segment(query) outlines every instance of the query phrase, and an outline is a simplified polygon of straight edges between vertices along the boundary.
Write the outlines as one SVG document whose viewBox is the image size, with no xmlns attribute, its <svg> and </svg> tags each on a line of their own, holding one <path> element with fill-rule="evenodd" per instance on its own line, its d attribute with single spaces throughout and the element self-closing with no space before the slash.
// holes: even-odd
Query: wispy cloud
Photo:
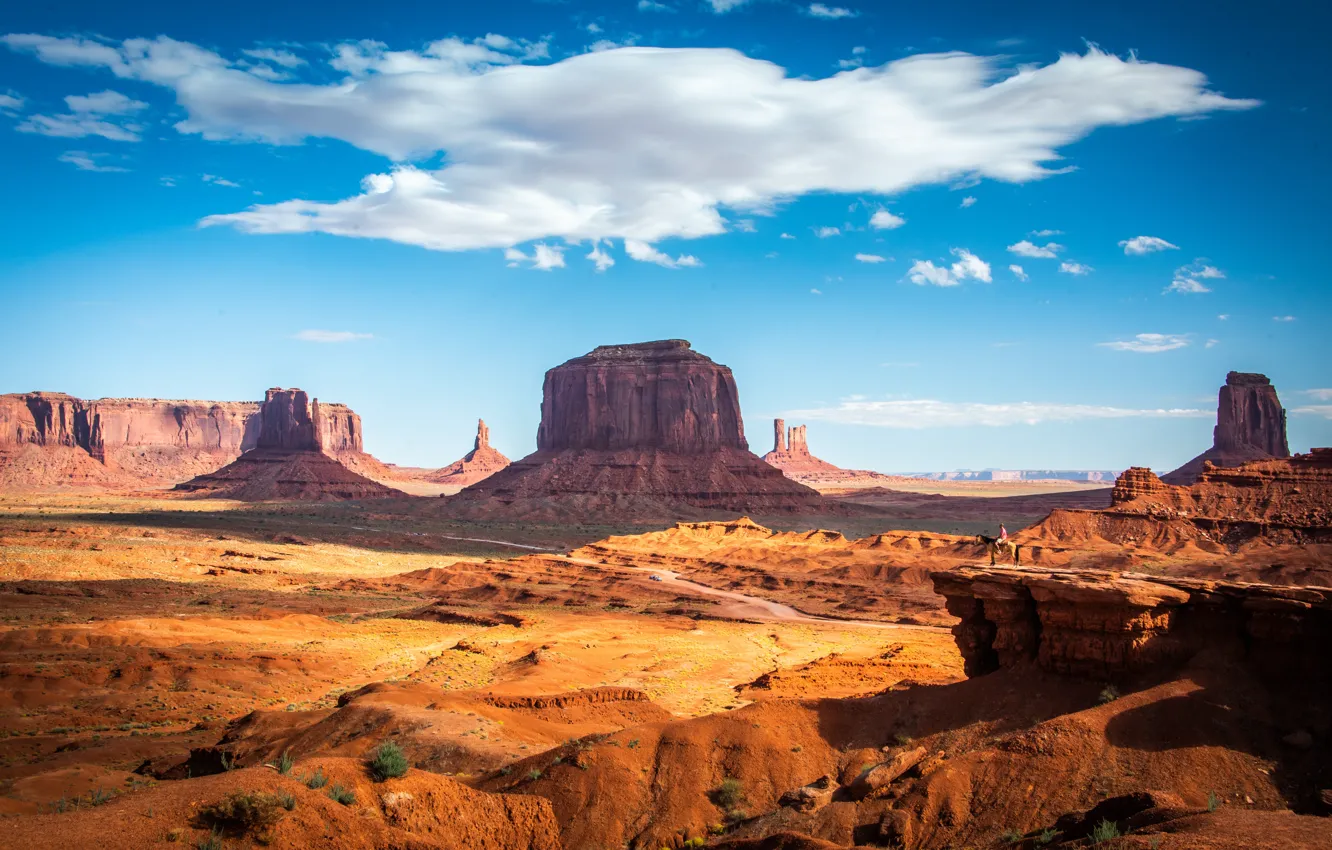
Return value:
<svg viewBox="0 0 1332 850">
<path fill-rule="evenodd" d="M 374 335 L 367 333 L 359 333 L 347 331 L 336 331 L 312 329 L 299 331 L 292 338 L 300 341 L 318 343 L 343 343 L 361 340 L 372 339 Z"/>
<path fill-rule="evenodd" d="M 1301 391 L 1302 393 L 1318 401 L 1332 401 L 1332 389 L 1326 388 L 1318 388 Z"/>
<path fill-rule="evenodd" d="M 614 265 L 615 261 L 607 252 L 602 249 L 600 240 L 594 240 L 591 251 L 585 258 L 594 262 L 597 272 L 603 272 Z"/>
<path fill-rule="evenodd" d="M 1305 415 L 1313 415 L 1328 419 L 1332 419 L 1332 405 L 1309 405 L 1296 408 L 1291 412 L 1296 414 Z"/>
<path fill-rule="evenodd" d="M 806 12 L 809 16 L 817 18 L 831 20 L 856 17 L 859 13 L 850 9 L 842 7 L 831 7 L 822 3 L 813 3 L 807 7 Z"/>
<path fill-rule="evenodd" d="M 1127 240 L 1120 241 L 1118 245 L 1123 248 L 1125 255 L 1140 255 L 1174 249 L 1179 247 L 1159 237 L 1149 236 L 1138 236 Z"/>
<path fill-rule="evenodd" d="M 1065 261 L 1060 263 L 1059 272 L 1080 276 L 1088 275 L 1094 270 L 1092 267 L 1076 262 Z"/>
<path fill-rule="evenodd" d="M 94 172 L 126 172 L 130 169 L 117 166 L 100 164 L 97 160 L 107 155 L 80 151 L 68 151 L 57 157 L 58 161 L 73 165 L 80 170 Z"/>
<path fill-rule="evenodd" d="M 1050 242 L 1043 246 L 1039 246 L 1027 240 L 1022 240 L 1012 245 L 1008 246 L 1007 250 L 1017 255 L 1032 258 L 1043 258 L 1052 259 L 1065 247 L 1055 242 Z"/>
<path fill-rule="evenodd" d="M 1094 405 L 1032 402 L 990 403 L 948 402 L 930 399 L 867 401 L 848 398 L 831 407 L 787 411 L 784 415 L 787 419 L 824 421 L 900 429 L 919 429 L 980 426 L 997 427 L 1091 420 L 1142 418 L 1202 418 L 1214 416 L 1214 412 L 1195 409 L 1137 409 Z"/>
<path fill-rule="evenodd" d="M 1022 281 L 1027 281 L 1029 276 L 1025 272 L 1022 266 L 1015 264 L 1011 264 L 1008 268 L 1013 275 Z"/>
<path fill-rule="evenodd" d="M 698 267 L 703 264 L 697 257 L 690 255 L 680 255 L 674 259 L 645 242 L 628 238 L 624 242 L 626 253 L 634 260 L 656 264 L 668 268 L 682 268 Z"/>
<path fill-rule="evenodd" d="M 904 218 L 894 214 L 886 209 L 879 209 L 871 216 L 869 225 L 876 230 L 893 229 L 900 227 L 907 222 Z"/>
<path fill-rule="evenodd" d="M 1283 323 L 1287 323 L 1296 321 L 1296 317 L 1292 315 L 1283 315 L 1281 316 L 1273 316 L 1272 319 L 1273 321 Z"/>
<path fill-rule="evenodd" d="M 813 228 L 814 234 L 821 239 L 839 235 L 841 232 L 839 228 L 834 226 L 822 226 Z"/>
<path fill-rule="evenodd" d="M 0 111 L 7 112 L 15 112 L 21 109 L 25 103 L 26 99 L 10 89 L 4 92 L 0 92 Z"/>
<path fill-rule="evenodd" d="M 504 257 L 509 267 L 518 267 L 525 263 L 534 270 L 550 271 L 556 268 L 564 268 L 566 264 L 563 254 L 564 249 L 559 246 L 551 246 L 544 243 L 538 243 L 533 248 L 533 253 L 529 255 L 514 247 L 507 248 L 504 253 Z"/>
<path fill-rule="evenodd" d="M 823 293 L 821 289 L 815 288 L 811 288 L 810 293 L 814 295 L 822 295 Z"/>
<path fill-rule="evenodd" d="M 857 253 L 854 258 L 858 261 L 864 263 L 875 264 L 885 262 L 886 258 L 880 255 L 861 253 Z"/>
<path fill-rule="evenodd" d="M 1158 353 L 1182 348 L 1189 345 L 1188 335 L 1145 333 L 1136 335 L 1133 339 L 1098 343 L 1097 345 L 1120 351 L 1127 351 L 1139 353 Z"/>
<path fill-rule="evenodd" d="M 1037 238 L 1044 238 L 1063 234 L 1063 230 L 1051 229 L 1044 229 L 1042 230 L 1034 231 L 1029 234 L 1029 236 Z"/>
<path fill-rule="evenodd" d="M 962 208 L 968 208 L 972 206 L 977 202 L 977 198 L 973 196 L 967 196 L 962 199 L 960 206 Z"/>
<path fill-rule="evenodd" d="M 1224 272 L 1213 266 L 1206 264 L 1203 260 L 1199 259 L 1190 264 L 1179 267 L 1175 272 L 1172 282 L 1165 288 L 1164 293 L 1199 294 L 1211 292 L 1211 288 L 1202 282 L 1205 280 L 1226 278 Z"/>
<path fill-rule="evenodd" d="M 210 174 L 202 174 L 201 178 L 203 182 L 219 186 L 231 188 L 240 188 L 240 184 L 225 178 Z"/>
</svg>

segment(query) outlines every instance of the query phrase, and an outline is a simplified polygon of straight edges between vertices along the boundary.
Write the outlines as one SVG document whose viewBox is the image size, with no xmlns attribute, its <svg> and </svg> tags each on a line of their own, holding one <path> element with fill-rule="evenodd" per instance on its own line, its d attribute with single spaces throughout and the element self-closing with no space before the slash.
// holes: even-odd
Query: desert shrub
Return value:
<svg viewBox="0 0 1332 850">
<path fill-rule="evenodd" d="M 712 792 L 714 802 L 723 809 L 731 810 L 745 799 L 742 783 L 737 778 L 727 777 Z"/>
<path fill-rule="evenodd" d="M 290 756 L 289 751 L 284 750 L 275 762 L 275 767 L 281 775 L 288 775 L 294 766 L 294 758 Z"/>
<path fill-rule="evenodd" d="M 748 816 L 746 811 L 739 809 L 731 809 L 726 813 L 725 818 L 726 823 L 731 824 L 736 824 L 747 819 Z"/>
<path fill-rule="evenodd" d="M 309 788 L 315 790 L 319 789 L 325 786 L 328 781 L 328 777 L 323 773 L 321 768 L 317 768 L 314 774 L 303 779 L 304 784 Z"/>
<path fill-rule="evenodd" d="M 1104 819 L 1093 827 L 1090 837 L 1092 844 L 1097 844 L 1118 838 L 1121 834 L 1117 824 L 1107 819 Z"/>
<path fill-rule="evenodd" d="M 1208 793 L 1207 808 L 1208 812 L 1215 812 L 1219 807 L 1221 802 L 1218 796 L 1213 792 Z"/>
<path fill-rule="evenodd" d="M 275 825 L 285 814 L 284 801 L 276 794 L 253 791 L 234 791 L 218 802 L 202 808 L 200 814 L 216 826 L 241 832 L 265 832 Z"/>
<path fill-rule="evenodd" d="M 1107 685 L 1100 693 L 1098 697 L 1098 703 L 1103 705 L 1117 700 L 1121 695 L 1118 689 L 1113 685 Z"/>
<path fill-rule="evenodd" d="M 535 780 L 540 779 L 542 775 L 542 770 L 534 768 L 528 772 L 527 776 L 529 780 Z"/>
<path fill-rule="evenodd" d="M 401 748 L 394 742 L 389 741 L 381 744 L 375 751 L 369 763 L 370 772 L 376 781 L 382 782 L 390 778 L 396 778 L 405 775 L 409 768 L 409 763 Z"/>
<path fill-rule="evenodd" d="M 630 749 L 636 749 L 639 745 L 640 742 L 639 739 L 633 739 L 628 742 L 626 746 Z"/>
<path fill-rule="evenodd" d="M 224 844 L 218 830 L 214 829 L 209 835 L 196 841 L 194 847 L 198 850 L 224 850 Z"/>
<path fill-rule="evenodd" d="M 1007 844 L 1017 843 L 1023 839 L 1024 834 L 1015 829 L 1009 829 L 1001 833 L 999 840 Z"/>
<path fill-rule="evenodd" d="M 335 784 L 328 789 L 328 796 L 335 801 L 345 806 L 351 805 L 356 799 L 354 791 L 339 784 Z"/>
<path fill-rule="evenodd" d="M 284 809 L 291 812 L 295 808 L 297 801 L 294 795 L 284 791 L 285 792 L 279 792 L 277 795 Z"/>
<path fill-rule="evenodd" d="M 1058 837 L 1059 832 L 1052 828 L 1045 828 L 1037 837 L 1037 842 L 1039 846 L 1045 846 L 1051 844 Z"/>
<path fill-rule="evenodd" d="M 90 792 L 88 796 L 88 802 L 90 806 L 99 806 L 108 802 L 113 798 L 114 794 L 101 788 L 97 788 Z"/>
<path fill-rule="evenodd" d="M 898 733 L 894 735 L 894 742 L 899 746 L 907 746 L 914 742 L 911 736 L 904 733 Z"/>
</svg>

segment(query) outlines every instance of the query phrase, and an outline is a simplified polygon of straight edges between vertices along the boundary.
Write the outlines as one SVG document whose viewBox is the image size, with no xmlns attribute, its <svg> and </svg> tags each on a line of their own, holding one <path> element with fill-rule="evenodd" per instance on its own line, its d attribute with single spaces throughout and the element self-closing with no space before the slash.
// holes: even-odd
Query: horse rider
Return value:
<svg viewBox="0 0 1332 850">
<path fill-rule="evenodd" d="M 1003 543 L 1008 540 L 1008 533 L 1004 524 L 1000 523 L 999 531 L 998 542 Z"/>
</svg>

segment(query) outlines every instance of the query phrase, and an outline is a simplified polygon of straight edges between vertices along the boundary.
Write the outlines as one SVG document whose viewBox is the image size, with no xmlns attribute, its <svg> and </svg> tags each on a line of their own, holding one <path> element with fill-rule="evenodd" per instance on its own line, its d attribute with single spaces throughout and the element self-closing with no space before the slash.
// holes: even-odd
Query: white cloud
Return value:
<svg viewBox="0 0 1332 850">
<path fill-rule="evenodd" d="M 1296 317 L 1289 315 L 1282 316 L 1272 316 L 1273 321 L 1286 323 L 1287 322 L 1292 322 L 1296 321 Z"/>
<path fill-rule="evenodd" d="M 1323 401 L 1332 401 L 1332 389 L 1322 388 L 1317 389 L 1312 389 L 1301 391 L 1305 394 L 1316 400 Z"/>
<path fill-rule="evenodd" d="M 834 407 L 787 411 L 783 416 L 796 420 L 816 420 L 901 429 L 918 429 L 981 426 L 997 427 L 1105 419 L 1151 418 L 1204 418 L 1214 416 L 1214 411 L 1190 409 L 1137 409 L 1079 404 L 1021 402 L 1003 403 L 961 403 L 924 399 L 873 401 L 846 399 Z"/>
<path fill-rule="evenodd" d="M 651 0 L 639 0 L 637 7 L 639 11 L 650 12 L 673 12 L 677 10 L 667 5 Z M 596 31 L 600 31 L 599 27 Z"/>
<path fill-rule="evenodd" d="M 987 283 L 992 281 L 991 266 L 966 249 L 955 248 L 951 251 L 958 259 L 949 266 L 935 266 L 932 261 L 915 261 L 907 273 L 907 279 L 918 285 L 932 285 L 944 287 L 956 286 L 968 278 L 979 280 Z"/>
<path fill-rule="evenodd" d="M 1044 229 L 1042 230 L 1034 231 L 1029 234 L 1030 236 L 1038 238 L 1044 238 L 1057 235 L 1062 235 L 1064 231 L 1053 229 Z"/>
<path fill-rule="evenodd" d="M 789 233 L 784 232 L 780 234 L 780 238 L 784 240 L 793 240 L 797 237 Z"/>
<path fill-rule="evenodd" d="M 714 12 L 718 14 L 722 14 L 730 11 L 748 2 L 748 0 L 708 0 L 708 3 Z"/>
<path fill-rule="evenodd" d="M 271 63 L 287 69 L 293 69 L 306 64 L 306 60 L 288 51 L 265 48 L 242 50 L 242 54 L 257 60 Z"/>
<path fill-rule="evenodd" d="M 1138 236 L 1131 239 L 1121 241 L 1117 244 L 1124 249 L 1125 255 L 1140 255 L 1172 249 L 1178 249 L 1178 246 L 1158 237 L 1150 236 Z"/>
<path fill-rule="evenodd" d="M 967 196 L 962 199 L 960 206 L 962 208 L 968 208 L 975 204 L 977 200 L 974 196 Z"/>
<path fill-rule="evenodd" d="M 1223 272 L 1216 268 L 1208 265 L 1203 265 L 1195 271 L 1191 272 L 1194 276 L 1201 278 L 1223 279 L 1227 276 Z"/>
<path fill-rule="evenodd" d="M 1011 273 L 1021 281 L 1028 281 L 1028 276 L 1021 265 L 1013 264 L 1008 267 Z"/>
<path fill-rule="evenodd" d="M 209 183 L 214 185 L 232 188 L 240 188 L 240 184 L 225 178 L 210 174 L 202 174 L 201 178 L 203 182 Z"/>
<path fill-rule="evenodd" d="M 177 183 L 175 178 L 167 176 L 163 176 L 158 179 L 160 184 L 167 187 L 175 187 Z"/>
<path fill-rule="evenodd" d="M 1136 335 L 1134 339 L 1099 343 L 1096 345 L 1120 351 L 1127 351 L 1139 353 L 1157 353 L 1182 348 L 1189 345 L 1188 335 L 1146 333 Z"/>
<path fill-rule="evenodd" d="M 95 172 L 128 172 L 126 168 L 101 164 L 96 161 L 106 154 L 91 153 L 80 151 L 68 151 L 57 157 L 58 161 L 73 165 L 80 170 Z"/>
<path fill-rule="evenodd" d="M 957 53 L 913 56 L 813 79 L 728 48 L 625 48 L 578 55 L 537 65 L 523 63 L 548 56 L 548 44 L 497 37 L 437 40 L 418 50 L 393 50 L 373 40 L 338 44 L 330 66 L 289 81 L 263 80 L 217 52 L 165 37 L 114 42 L 11 33 L 0 42 L 52 64 L 100 67 L 119 77 L 167 87 L 185 116 L 175 129 L 207 139 L 292 145 L 313 138 L 338 139 L 396 164 L 368 182 L 374 188 L 332 204 L 295 198 L 203 220 L 258 233 L 313 232 L 393 240 L 439 250 L 505 247 L 541 239 L 629 238 L 654 243 L 666 238 L 694 238 L 726 232 L 720 208 L 756 210 L 816 192 L 890 196 L 918 186 L 984 178 L 1020 183 L 1055 175 L 1061 148 L 1101 128 L 1254 107 L 1257 101 L 1228 99 L 1211 91 L 1198 71 L 1088 50 L 1041 66 Z M 443 164 L 429 170 L 406 164 L 439 157 Z M 712 0 L 714 9 L 734 8 L 730 0 Z"/>
<path fill-rule="evenodd" d="M 600 241 L 596 239 L 593 243 L 591 252 L 585 256 L 586 258 L 593 261 L 596 267 L 597 272 L 603 272 L 614 265 L 615 261 L 607 252 L 602 250 Z"/>
<path fill-rule="evenodd" d="M 146 103 L 132 99 L 116 91 L 107 90 L 83 96 L 71 95 L 64 98 L 71 112 L 107 115 L 120 115 L 138 111 L 146 107 Z"/>
<path fill-rule="evenodd" d="M 757 232 L 757 227 L 752 219 L 738 219 L 733 222 L 733 229 L 740 232 L 752 233 Z"/>
<path fill-rule="evenodd" d="M 1175 292 L 1185 294 L 1198 294 L 1211 292 L 1211 289 L 1196 278 L 1176 277 L 1168 287 L 1166 287 L 1165 292 Z"/>
<path fill-rule="evenodd" d="M 1310 405 L 1300 407 L 1293 410 L 1295 414 L 1320 416 L 1327 419 L 1332 419 L 1332 405 Z"/>
<path fill-rule="evenodd" d="M 889 229 L 895 229 L 907 223 L 905 219 L 892 213 L 885 209 L 879 209 L 871 217 L 869 223 L 871 227 L 878 230 Z"/>
<path fill-rule="evenodd" d="M 320 343 L 341 343 L 367 339 L 372 339 L 374 335 L 367 333 L 358 333 L 347 331 L 340 331 L 318 330 L 311 329 L 298 332 L 292 338 L 300 341 Z"/>
<path fill-rule="evenodd" d="M 1086 275 L 1095 270 L 1091 267 L 1080 263 L 1064 261 L 1060 263 L 1059 270 L 1061 272 L 1076 275 Z"/>
<path fill-rule="evenodd" d="M 1221 321 L 1225 321 L 1230 318 L 1230 314 L 1218 314 L 1217 319 Z"/>
<path fill-rule="evenodd" d="M 838 227 L 828 226 L 814 228 L 815 235 L 819 238 L 828 238 L 834 236 L 840 235 L 841 231 Z"/>
<path fill-rule="evenodd" d="M 0 111 L 12 112 L 21 109 L 26 100 L 15 92 L 10 90 L 6 92 L 0 92 Z"/>
<path fill-rule="evenodd" d="M 880 255 L 860 253 L 856 253 L 854 258 L 858 261 L 864 263 L 875 264 L 885 262 L 886 258 Z"/>
<path fill-rule="evenodd" d="M 558 246 L 550 246 L 544 243 L 537 243 L 533 249 L 533 253 L 529 255 L 516 248 L 510 247 L 505 250 L 504 256 L 510 267 L 517 267 L 524 263 L 528 263 L 531 269 L 550 271 L 556 268 L 564 268 L 566 264 L 563 255 L 563 248 Z"/>
<path fill-rule="evenodd" d="M 133 124 L 122 125 L 103 120 L 95 115 L 88 113 L 75 113 L 66 115 L 32 115 L 17 126 L 18 131 L 62 138 L 80 138 L 88 136 L 98 136 L 114 141 L 140 142 L 140 127 Z"/>
<path fill-rule="evenodd" d="M 1186 294 L 1198 294 L 1211 292 L 1211 288 L 1201 282 L 1205 279 L 1225 279 L 1225 273 L 1213 266 L 1205 264 L 1201 259 L 1176 269 L 1172 283 L 1165 288 L 1164 293 L 1176 292 Z"/>
<path fill-rule="evenodd" d="M 1215 339 L 1208 339 L 1205 344 L 1204 347 L 1208 349 L 1219 345 L 1219 340 Z"/>
<path fill-rule="evenodd" d="M 819 289 L 813 287 L 810 291 L 811 294 L 816 295 L 821 295 L 824 293 Z"/>
<path fill-rule="evenodd" d="M 858 16 L 858 12 L 842 7 L 830 7 L 822 3 L 813 3 L 807 8 L 806 13 L 812 17 L 832 20 L 836 19 L 849 18 Z"/>
<path fill-rule="evenodd" d="M 668 268 L 695 267 L 703 265 L 697 258 L 691 255 L 681 255 L 674 259 L 645 242 L 632 239 L 625 239 L 624 244 L 626 252 L 631 258 L 641 262 L 649 262 Z"/>
<path fill-rule="evenodd" d="M 1008 246 L 1007 251 L 1029 258 L 1045 258 L 1052 259 L 1065 247 L 1052 241 L 1043 246 L 1039 246 L 1027 240 L 1022 240 L 1015 244 Z"/>
</svg>

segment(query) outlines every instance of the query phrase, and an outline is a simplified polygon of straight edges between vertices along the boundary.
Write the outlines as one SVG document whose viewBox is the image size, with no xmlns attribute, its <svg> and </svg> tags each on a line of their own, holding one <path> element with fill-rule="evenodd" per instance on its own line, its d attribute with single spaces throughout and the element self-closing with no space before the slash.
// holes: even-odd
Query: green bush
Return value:
<svg viewBox="0 0 1332 850">
<path fill-rule="evenodd" d="M 714 802 L 723 809 L 729 810 L 733 808 L 745 799 L 742 783 L 737 778 L 727 777 L 712 792 Z"/>
<path fill-rule="evenodd" d="M 369 763 L 369 769 L 374 779 L 379 782 L 403 776 L 408 772 L 410 765 L 404 753 L 396 743 L 389 741 L 381 744 L 376 750 Z"/>
<path fill-rule="evenodd" d="M 224 844 L 220 834 L 215 828 L 209 835 L 196 841 L 194 847 L 198 850 L 224 850 Z"/>
<path fill-rule="evenodd" d="M 1090 837 L 1092 844 L 1097 844 L 1119 838 L 1121 834 L 1117 824 L 1105 818 L 1093 827 Z"/>
<path fill-rule="evenodd" d="M 339 784 L 335 784 L 328 789 L 328 796 L 335 801 L 347 807 L 356 801 L 355 792 Z"/>
<path fill-rule="evenodd" d="M 294 759 L 290 756 L 289 751 L 284 750 L 275 763 L 275 767 L 281 775 L 288 775 L 294 766 Z"/>
<path fill-rule="evenodd" d="M 1221 801 L 1215 792 L 1209 792 L 1208 796 L 1207 805 L 1208 812 L 1215 812 L 1220 806 Z"/>
<path fill-rule="evenodd" d="M 284 809 L 291 812 L 295 808 L 297 801 L 294 795 L 284 791 L 277 795 Z"/>
<path fill-rule="evenodd" d="M 1106 704 L 1117 700 L 1121 695 L 1118 689 L 1113 685 L 1107 685 L 1100 693 L 1098 697 L 1098 704 Z"/>
<path fill-rule="evenodd" d="M 201 816 L 219 828 L 232 829 L 243 833 L 248 831 L 265 832 L 275 825 L 285 814 L 285 803 L 278 795 L 255 791 L 234 791 L 218 802 L 204 807 L 200 811 Z"/>
<path fill-rule="evenodd" d="M 328 777 L 322 771 L 322 769 L 317 768 L 314 774 L 303 779 L 304 784 L 309 788 L 315 790 L 322 788 L 328 783 Z"/>
</svg>

